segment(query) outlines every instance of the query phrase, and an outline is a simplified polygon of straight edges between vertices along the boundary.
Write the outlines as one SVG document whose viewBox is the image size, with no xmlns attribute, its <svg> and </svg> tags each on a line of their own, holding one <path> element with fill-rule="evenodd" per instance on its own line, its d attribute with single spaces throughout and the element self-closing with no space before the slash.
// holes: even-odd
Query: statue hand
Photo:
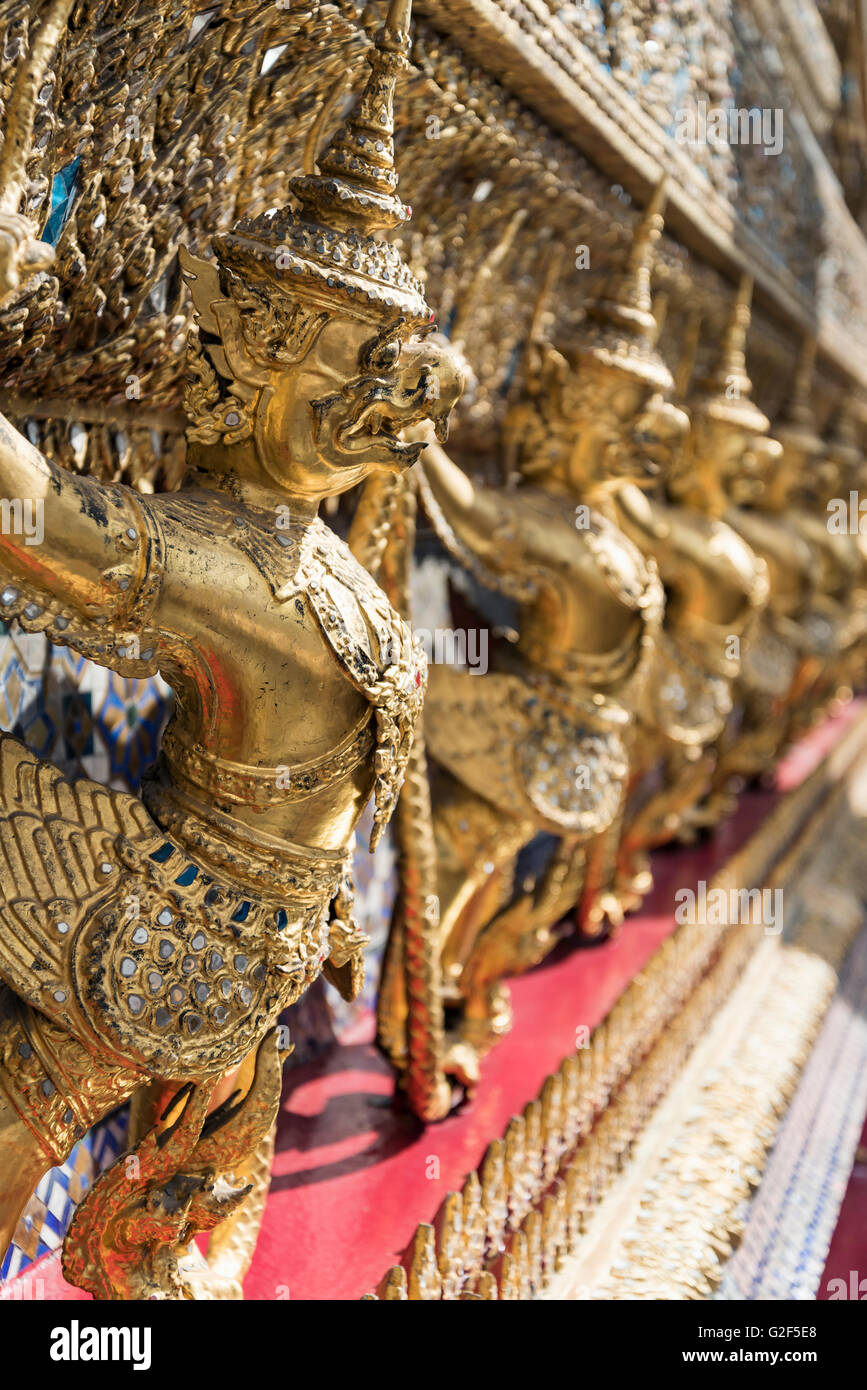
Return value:
<svg viewBox="0 0 867 1390">
<path fill-rule="evenodd" d="M 404 428 L 401 436 L 405 442 L 423 443 L 427 445 L 436 442 L 436 437 L 434 424 L 430 419 L 426 419 Z"/>
<path fill-rule="evenodd" d="M 50 267 L 54 260 L 54 248 L 39 240 L 32 222 L 22 214 L 11 212 L 0 212 L 0 305 L 33 275 Z"/>
</svg>

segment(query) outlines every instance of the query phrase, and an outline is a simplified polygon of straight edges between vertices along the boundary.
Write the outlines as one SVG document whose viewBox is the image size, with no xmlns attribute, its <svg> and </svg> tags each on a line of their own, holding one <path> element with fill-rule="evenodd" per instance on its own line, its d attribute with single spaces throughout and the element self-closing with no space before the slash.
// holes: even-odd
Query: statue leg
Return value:
<svg viewBox="0 0 867 1390">
<path fill-rule="evenodd" d="M 509 991 L 503 980 L 523 973 L 542 961 L 557 943 L 556 926 L 575 906 L 581 895 L 585 870 L 584 846 L 578 837 L 570 836 L 560 841 L 543 875 L 532 891 L 519 894 L 493 918 L 479 934 L 462 976 L 461 986 L 465 1001 L 463 1027 L 464 1037 L 481 1052 L 486 1052 L 498 1037 L 509 1031 L 512 1017 Z"/>
<path fill-rule="evenodd" d="M 495 915 L 511 891 L 515 855 L 523 840 L 510 834 L 506 824 L 498 842 L 492 833 L 495 812 L 471 793 L 453 784 L 458 796 L 435 804 L 429 819 L 430 865 L 435 874 L 437 912 L 429 929 L 436 934 L 435 954 L 441 1000 L 438 1004 L 436 1021 L 428 1024 L 432 1045 L 439 1032 L 445 1076 L 456 1078 L 461 1086 L 470 1090 L 478 1080 L 478 1053 L 464 1043 L 462 1032 L 442 1034 L 443 1006 L 463 1006 L 460 977 L 479 930 Z M 402 1072 L 408 1070 L 409 1004 L 406 975 L 407 926 L 402 895 L 397 898 L 380 985 L 377 1014 L 379 1043 Z M 419 877 L 419 862 L 409 863 L 410 855 L 404 854 L 403 880 Z M 414 861 L 421 861 L 417 840 L 410 846 Z"/>
<path fill-rule="evenodd" d="M 716 755 L 711 751 L 702 751 L 696 758 L 679 747 L 669 747 L 665 752 L 663 763 L 663 787 L 649 798 L 627 825 L 621 845 L 621 878 L 627 881 L 632 861 L 652 850 L 677 838 L 687 824 L 689 814 L 710 788 Z"/>
<path fill-rule="evenodd" d="M 207 1256 L 202 1258 L 193 1241 L 189 1241 L 186 1268 L 187 1276 L 200 1298 L 243 1299 L 242 1284 L 255 1250 L 270 1182 L 276 1127 L 272 1126 L 268 1132 L 224 1178 L 244 1186 L 250 1183 L 252 1190 L 240 1207 L 229 1214 L 211 1232 Z M 179 1082 L 154 1081 L 136 1091 L 131 1102 L 128 1144 L 131 1151 L 156 1126 L 174 1094 L 180 1090 Z M 208 1105 L 208 1113 L 213 1112 L 238 1090 L 248 1091 L 254 1080 L 257 1052 L 251 1052 L 243 1062 L 226 1073 L 214 1087 Z"/>
<path fill-rule="evenodd" d="M 26 1203 L 46 1171 L 64 1162 L 77 1141 L 105 1114 L 129 1097 L 140 1077 L 95 1058 L 79 1041 L 15 996 L 6 986 L 0 985 L 0 1251 L 5 1254 Z"/>
<path fill-rule="evenodd" d="M 534 826 L 491 805 L 441 769 L 434 767 L 432 782 L 432 809 L 437 869 L 437 891 L 439 902 L 441 956 L 445 982 L 456 986 L 479 932 L 484 928 L 511 897 L 515 859 L 522 846 L 533 836 Z"/>
<path fill-rule="evenodd" d="M 589 939 L 596 939 L 618 930 L 631 903 L 631 896 L 618 892 L 617 873 L 624 820 L 627 810 L 627 793 L 625 787 L 621 792 L 620 806 L 610 825 L 594 837 L 585 847 L 583 887 L 576 913 L 576 921 L 580 935 Z"/>
<path fill-rule="evenodd" d="M 0 1260 L 4 1256 L 14 1235 L 23 1210 L 43 1175 L 53 1164 L 34 1134 L 23 1122 L 0 1089 Z"/>
</svg>

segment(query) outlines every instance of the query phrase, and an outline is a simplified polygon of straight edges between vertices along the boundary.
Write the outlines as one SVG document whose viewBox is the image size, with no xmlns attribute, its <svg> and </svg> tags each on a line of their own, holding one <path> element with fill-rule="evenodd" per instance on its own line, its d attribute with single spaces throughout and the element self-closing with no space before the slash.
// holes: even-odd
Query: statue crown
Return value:
<svg viewBox="0 0 867 1390">
<path fill-rule="evenodd" d="M 396 194 L 398 179 L 394 157 L 394 95 L 397 78 L 408 66 L 411 0 L 392 0 L 385 23 L 367 57 L 372 69 L 356 107 L 338 129 L 319 160 L 319 172 L 295 176 L 288 185 L 293 205 L 239 221 L 230 232 L 213 237 L 213 245 L 220 264 L 243 279 L 268 276 L 270 287 L 313 302 L 335 314 L 344 313 L 381 322 L 401 319 L 425 327 L 434 321 L 420 283 L 403 260 L 398 248 L 377 234 L 408 222 L 412 212 Z"/>
<path fill-rule="evenodd" d="M 656 245 L 662 233 L 666 195 L 666 180 L 664 174 L 655 187 L 650 200 L 635 229 L 626 265 L 600 297 L 589 304 L 587 309 L 590 331 L 581 353 L 596 363 L 638 379 L 654 390 L 668 392 L 673 384 L 672 377 L 657 348 L 658 328 L 653 311 L 651 296 L 651 278 Z"/>
<path fill-rule="evenodd" d="M 752 383 L 747 372 L 745 350 L 751 322 L 751 310 L 753 282 L 749 275 L 742 275 L 730 312 L 719 354 L 710 375 L 699 383 L 692 405 L 693 412 L 705 413 L 757 436 L 766 434 L 771 423 L 752 399 Z"/>
<path fill-rule="evenodd" d="M 232 230 L 212 238 L 217 263 L 201 260 L 182 248 L 179 258 L 194 301 L 198 333 L 191 336 L 189 362 L 193 379 L 185 394 L 185 408 L 192 421 L 187 437 L 196 441 L 236 443 L 250 437 L 256 398 L 274 367 L 288 368 L 303 359 L 330 318 L 345 316 L 369 320 L 378 332 L 392 328 L 403 335 L 432 326 L 434 316 L 425 303 L 422 286 L 402 259 L 400 250 L 377 234 L 407 221 L 412 213 L 396 195 L 393 104 L 396 78 L 408 65 L 411 0 L 392 0 L 385 22 L 368 57 L 371 72 L 357 106 L 330 141 L 320 161 L 320 172 L 295 176 L 288 185 L 295 204 L 236 222 Z"/>
</svg>

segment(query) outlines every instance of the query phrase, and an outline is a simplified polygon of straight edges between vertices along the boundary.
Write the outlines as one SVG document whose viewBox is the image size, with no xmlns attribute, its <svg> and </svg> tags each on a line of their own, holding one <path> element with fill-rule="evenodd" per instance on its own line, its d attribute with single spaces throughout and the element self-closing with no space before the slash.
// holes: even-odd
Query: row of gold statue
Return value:
<svg viewBox="0 0 867 1390">
<path fill-rule="evenodd" d="M 292 204 L 213 237 L 214 261 L 180 256 L 197 314 L 189 350 L 187 473 L 180 491 L 149 496 L 64 471 L 0 418 L 0 488 L 44 505 L 44 544 L 3 533 L 0 615 L 130 677 L 163 672 L 175 692 L 174 713 L 140 799 L 63 776 L 9 735 L 0 736 L 0 1226 L 4 1247 L 35 1184 L 104 1113 L 132 1095 L 137 1178 L 110 1169 L 80 1205 L 63 1254 L 67 1277 L 103 1298 L 236 1295 L 251 1241 L 241 1219 L 251 1186 L 261 1193 L 280 1082 L 274 1024 L 322 972 L 350 999 L 360 988 L 364 939 L 353 920 L 351 858 L 356 822 L 374 798 L 373 847 L 395 809 L 401 882 L 380 994 L 380 1036 L 419 1115 L 439 1119 L 479 1078 L 481 1057 L 510 1024 L 506 979 L 542 960 L 570 911 L 586 936 L 616 928 L 649 888 L 648 850 L 715 824 L 730 807 L 733 784 L 769 769 L 783 747 L 862 674 L 861 640 L 867 625 L 867 556 L 857 535 L 828 533 L 826 499 L 858 486 L 862 461 L 851 422 L 842 416 L 830 442 L 819 437 L 809 407 L 812 347 L 805 347 L 790 406 L 773 438 L 744 369 L 751 286 L 740 285 L 714 372 L 691 385 L 687 342 L 676 382 L 657 349 L 661 306 L 651 301 L 651 276 L 666 196 L 660 184 L 638 228 L 624 272 L 588 310 L 585 340 L 575 356 L 547 340 L 542 296 L 505 433 L 519 485 L 478 486 L 445 453 L 449 414 L 461 392 L 464 352 L 435 332 L 421 285 L 382 232 L 406 222 L 393 160 L 393 94 L 409 45 L 409 0 L 393 0 L 363 97 L 311 172 L 292 180 Z M 444 545 L 475 577 L 517 603 L 518 630 L 483 676 L 426 661 L 408 622 L 408 578 L 417 497 Z M 7 167 L 0 230 L 4 295 L 52 259 L 21 213 Z M 364 483 L 347 544 L 318 517 L 319 503 Z M 518 853 L 542 831 L 555 840 L 543 871 L 519 882 Z M 216 1226 L 206 1266 L 191 1237 Z"/>
<path fill-rule="evenodd" d="M 626 268 L 603 297 L 588 306 L 585 343 L 567 358 L 536 328 L 528 350 L 527 386 L 506 420 L 506 437 L 521 472 L 518 487 L 487 488 L 473 483 L 433 441 L 416 469 L 425 510 L 444 545 L 472 574 L 519 603 L 519 631 L 488 674 L 433 665 L 424 716 L 433 791 L 432 820 L 444 1003 L 451 1026 L 445 1041 L 446 1069 L 465 1086 L 476 1082 L 479 1059 L 511 1022 L 506 979 L 539 962 L 559 939 L 556 928 L 577 902 L 576 928 L 591 937 L 619 926 L 651 886 L 649 850 L 713 827 L 735 806 L 735 789 L 772 768 L 783 749 L 863 679 L 867 607 L 867 547 L 856 526 L 829 526 L 829 501 L 856 494 L 863 468 L 854 421 L 842 412 L 828 441 L 819 435 L 809 402 L 815 342 L 804 345 L 790 402 L 772 437 L 770 422 L 753 401 L 745 363 L 752 285 L 742 280 L 712 372 L 690 384 L 693 343 L 687 342 L 676 383 L 656 347 L 660 324 L 649 294 L 654 243 L 661 233 L 664 189 L 661 183 L 637 230 Z M 518 853 L 540 831 L 556 837 L 557 846 L 544 872 L 526 887 L 515 882 Z M 393 995 L 382 991 L 380 1037 L 399 1065 L 406 1060 L 395 1040 Z"/>
</svg>

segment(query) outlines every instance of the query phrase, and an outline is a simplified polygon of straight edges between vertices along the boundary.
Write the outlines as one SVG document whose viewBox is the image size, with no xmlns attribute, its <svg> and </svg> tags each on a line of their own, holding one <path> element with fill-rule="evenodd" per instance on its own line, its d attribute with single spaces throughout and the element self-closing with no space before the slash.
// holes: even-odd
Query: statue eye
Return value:
<svg viewBox="0 0 867 1390">
<path fill-rule="evenodd" d="M 381 369 L 390 369 L 397 365 L 400 355 L 400 342 L 396 339 L 392 339 L 379 347 L 374 354 L 373 365 Z"/>
</svg>

